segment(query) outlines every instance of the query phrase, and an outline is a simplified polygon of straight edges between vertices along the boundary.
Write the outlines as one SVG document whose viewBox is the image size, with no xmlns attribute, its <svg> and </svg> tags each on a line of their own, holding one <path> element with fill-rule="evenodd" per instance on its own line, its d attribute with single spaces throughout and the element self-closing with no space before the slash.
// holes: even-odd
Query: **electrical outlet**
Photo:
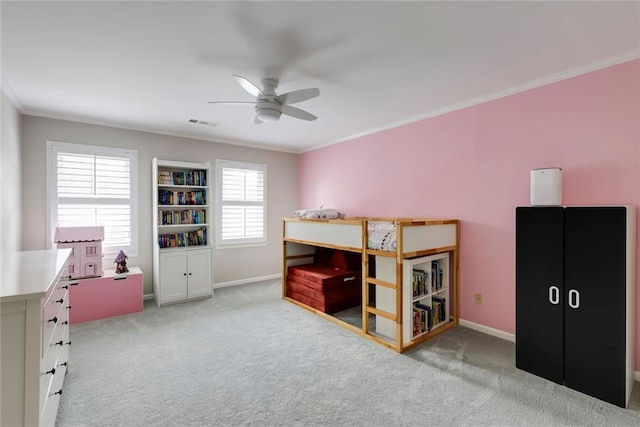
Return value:
<svg viewBox="0 0 640 427">
<path fill-rule="evenodd" d="M 478 305 L 482 304 L 482 302 L 483 298 L 481 293 L 475 293 L 475 304 L 479 304 Z"/>
</svg>

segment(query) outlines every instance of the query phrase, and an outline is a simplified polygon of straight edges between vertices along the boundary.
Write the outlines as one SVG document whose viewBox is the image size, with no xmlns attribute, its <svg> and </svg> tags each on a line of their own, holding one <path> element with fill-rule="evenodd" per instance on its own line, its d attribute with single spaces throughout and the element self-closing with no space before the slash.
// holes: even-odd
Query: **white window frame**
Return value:
<svg viewBox="0 0 640 427">
<path fill-rule="evenodd" d="M 46 248 L 52 248 L 54 244 L 53 240 L 57 222 L 57 153 L 67 153 L 126 158 L 130 159 L 130 195 L 131 217 L 131 245 L 127 247 L 103 247 L 103 255 L 115 255 L 122 249 L 130 257 L 139 256 L 138 185 L 138 150 L 99 146 L 53 141 L 47 141 L 47 237 Z"/>
<path fill-rule="evenodd" d="M 263 246 L 267 244 L 267 165 L 263 164 L 216 159 L 216 180 L 215 235 L 215 245 L 216 249 Z M 263 210 L 263 236 L 259 238 L 243 238 L 223 241 L 222 236 L 222 208 L 225 203 L 240 206 L 262 206 Z M 259 171 L 263 172 L 263 200 L 261 204 L 258 202 L 242 202 L 238 201 L 230 202 L 224 202 L 222 199 L 223 177 L 223 168 L 232 168 Z"/>
</svg>

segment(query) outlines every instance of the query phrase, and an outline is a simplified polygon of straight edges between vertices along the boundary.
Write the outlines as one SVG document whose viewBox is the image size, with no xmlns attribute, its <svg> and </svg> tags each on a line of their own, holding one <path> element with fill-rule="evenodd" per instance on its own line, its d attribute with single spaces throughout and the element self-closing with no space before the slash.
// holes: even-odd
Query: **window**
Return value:
<svg viewBox="0 0 640 427">
<path fill-rule="evenodd" d="M 267 165 L 221 160 L 216 160 L 217 187 L 216 222 L 216 247 L 223 247 L 233 245 L 253 245 L 266 243 L 266 175 Z"/>
<path fill-rule="evenodd" d="M 103 243 L 103 252 L 108 255 L 123 250 L 130 256 L 138 256 L 137 203 L 137 180 L 138 172 L 137 151 L 114 148 L 55 142 L 48 141 L 47 145 L 49 171 L 48 172 L 48 214 L 50 219 L 48 234 L 51 243 L 56 226 L 104 226 L 105 236 Z"/>
</svg>

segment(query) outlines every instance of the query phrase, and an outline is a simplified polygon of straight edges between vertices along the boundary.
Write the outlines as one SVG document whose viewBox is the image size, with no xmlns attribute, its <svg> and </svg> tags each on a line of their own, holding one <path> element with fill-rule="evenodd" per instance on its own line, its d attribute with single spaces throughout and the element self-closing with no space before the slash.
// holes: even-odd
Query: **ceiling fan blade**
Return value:
<svg viewBox="0 0 640 427">
<path fill-rule="evenodd" d="M 227 105 L 236 106 L 255 105 L 255 102 L 235 101 L 210 101 L 207 103 L 212 104 L 216 104 Z"/>
<path fill-rule="evenodd" d="M 233 75 L 236 79 L 239 84 L 248 92 L 256 98 L 261 95 L 264 95 L 262 91 L 254 84 L 247 79 L 241 76 L 237 75 Z"/>
<path fill-rule="evenodd" d="M 292 91 L 278 96 L 274 99 L 278 102 L 282 104 L 292 104 L 308 100 L 313 98 L 319 96 L 320 92 L 318 88 L 310 88 L 308 89 L 304 89 Z"/>
<path fill-rule="evenodd" d="M 317 120 L 317 117 L 312 114 L 298 108 L 287 105 L 283 105 L 281 108 L 283 114 L 296 118 L 309 121 Z"/>
</svg>

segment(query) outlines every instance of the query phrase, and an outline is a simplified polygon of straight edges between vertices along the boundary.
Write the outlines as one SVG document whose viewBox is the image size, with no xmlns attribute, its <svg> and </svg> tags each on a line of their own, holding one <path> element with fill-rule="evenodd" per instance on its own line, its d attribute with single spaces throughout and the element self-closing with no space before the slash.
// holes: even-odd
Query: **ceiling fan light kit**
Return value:
<svg viewBox="0 0 640 427">
<path fill-rule="evenodd" d="M 265 78 L 261 80 L 261 89 L 247 79 L 238 75 L 234 75 L 238 83 L 249 93 L 256 98 L 255 104 L 250 102 L 224 102 L 212 101 L 208 103 L 231 105 L 255 105 L 255 118 L 254 123 L 259 124 L 263 122 L 271 122 L 278 121 L 283 114 L 296 118 L 308 121 L 312 121 L 318 118 L 314 115 L 295 107 L 291 107 L 290 104 L 301 102 L 317 97 L 320 93 L 318 88 L 311 88 L 292 91 L 281 95 L 277 95 L 276 90 L 280 81 L 273 78 Z"/>
<path fill-rule="evenodd" d="M 256 118 L 261 121 L 266 122 L 271 122 L 278 121 L 281 116 L 281 113 L 278 109 L 267 106 L 260 106 L 260 104 L 257 104 L 256 109 Z"/>
</svg>

